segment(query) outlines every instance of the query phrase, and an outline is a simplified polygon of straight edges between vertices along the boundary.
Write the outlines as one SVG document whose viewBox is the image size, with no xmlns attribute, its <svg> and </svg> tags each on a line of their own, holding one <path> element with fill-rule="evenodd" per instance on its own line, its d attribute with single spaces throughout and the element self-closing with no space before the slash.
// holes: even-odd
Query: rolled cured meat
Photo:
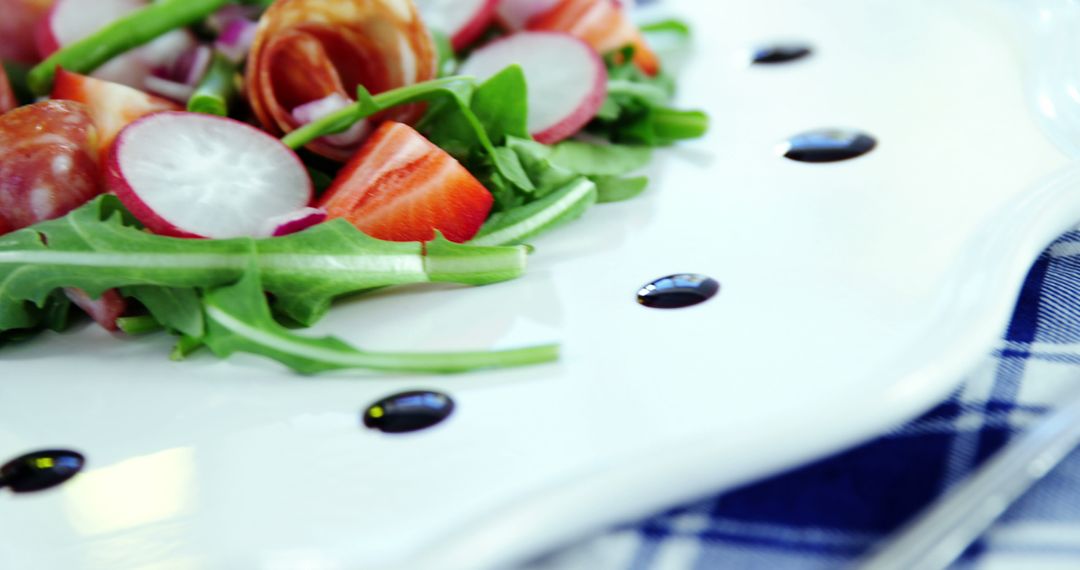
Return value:
<svg viewBox="0 0 1080 570">
<path fill-rule="evenodd" d="M 98 166 L 97 133 L 86 106 L 76 102 L 52 100 L 21 107 L 0 117 L 0 235 L 38 222 L 62 216 L 102 192 Z M 126 310 L 126 301 L 115 291 L 108 291 L 98 299 L 91 299 L 86 293 L 76 289 L 66 289 L 64 293 L 107 330 L 116 330 L 116 319 Z"/>
<path fill-rule="evenodd" d="M 435 78 L 437 73 L 437 52 L 429 33 L 412 2 L 403 0 L 278 0 L 262 15 L 249 57 L 246 80 L 246 90 L 252 109 L 264 128 L 273 133 L 283 135 L 301 126 L 293 111 L 299 107 L 337 95 L 354 100 L 357 86 L 362 85 L 373 94 Z M 309 144 L 308 149 L 334 160 L 346 161 L 359 147 L 359 140 L 343 147 L 339 141 L 321 139 Z M 423 109 L 420 105 L 409 105 L 387 111 L 374 118 L 374 122 L 390 119 L 412 124 L 419 119 Z"/>
<path fill-rule="evenodd" d="M 0 116 L 0 234 L 19 229 L 41 221 L 61 216 L 101 193 L 97 152 L 97 132 L 87 109 L 83 104 L 67 101 L 46 101 L 21 107 Z"/>
<path fill-rule="evenodd" d="M 0 66 L 0 115 L 17 107 L 17 102 L 6 72 L 2 66 Z"/>
</svg>

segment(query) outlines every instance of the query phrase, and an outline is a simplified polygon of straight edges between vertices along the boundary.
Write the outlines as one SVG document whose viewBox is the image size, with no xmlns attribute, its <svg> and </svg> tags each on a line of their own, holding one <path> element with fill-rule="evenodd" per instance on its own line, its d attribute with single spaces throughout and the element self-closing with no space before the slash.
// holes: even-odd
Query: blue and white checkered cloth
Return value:
<svg viewBox="0 0 1080 570">
<path fill-rule="evenodd" d="M 957 482 L 1068 395 L 1080 388 L 1080 227 L 1059 239 L 1041 256 L 1030 271 L 1005 336 L 956 393 L 918 419 L 857 448 L 725 494 L 623 527 L 536 562 L 535 566 L 546 570 L 587 568 L 648 570 L 715 569 L 832 569 L 851 564 Z M 954 566 L 966 569 L 1080 569 L 1080 452 L 1076 452 L 1010 509 Z"/>
</svg>

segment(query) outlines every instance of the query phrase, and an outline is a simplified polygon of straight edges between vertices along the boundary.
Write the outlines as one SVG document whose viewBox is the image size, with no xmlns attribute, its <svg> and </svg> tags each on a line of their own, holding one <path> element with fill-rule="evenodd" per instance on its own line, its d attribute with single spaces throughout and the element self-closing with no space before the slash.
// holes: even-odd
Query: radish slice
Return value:
<svg viewBox="0 0 1080 570">
<path fill-rule="evenodd" d="M 127 308 L 126 300 L 115 290 L 107 290 L 97 299 L 91 298 L 85 291 L 75 288 L 65 288 L 64 293 L 73 303 L 81 309 L 103 328 L 110 331 L 118 331 L 117 319 L 123 315 Z"/>
<path fill-rule="evenodd" d="M 441 32 L 450 38 L 453 49 L 462 50 L 478 38 L 494 20 L 499 0 L 415 0 L 424 22 L 432 29 Z"/>
<path fill-rule="evenodd" d="M 46 16 L 39 21 L 36 31 L 36 41 L 40 56 L 44 58 L 61 48 L 84 38 L 123 16 L 144 7 L 148 2 L 141 0 L 95 0 L 91 3 L 84 0 L 57 0 Z M 188 30 L 177 30 L 168 33 L 141 47 L 112 59 L 91 74 L 95 77 L 141 89 L 145 78 L 156 68 L 170 65 L 183 53 L 198 43 Z"/>
<path fill-rule="evenodd" d="M 490 44 L 474 52 L 459 71 L 464 75 L 472 75 L 481 80 L 491 77 L 512 64 L 519 64 L 525 72 L 528 89 L 528 129 L 537 141 L 550 144 L 571 136 L 593 119 L 605 99 L 607 91 L 607 73 L 604 63 L 595 50 L 581 40 L 562 33 L 540 32 L 521 32 Z"/>
<path fill-rule="evenodd" d="M 249 125 L 227 118 L 184 112 L 166 112 L 147 116 L 126 127 L 116 139 L 107 163 L 106 182 L 135 217 L 156 233 L 181 237 L 227 238 L 264 235 L 263 226 L 272 218 L 291 214 L 305 207 L 312 198 L 312 184 L 298 156 L 273 137 Z"/>
<path fill-rule="evenodd" d="M 510 31 L 518 31 L 524 29 L 528 21 L 534 17 L 552 8 L 560 0 L 499 0 L 497 11 L 498 20 Z"/>
<path fill-rule="evenodd" d="M 271 218 L 264 223 L 262 235 L 273 237 L 279 237 L 299 232 L 319 224 L 327 220 L 328 214 L 325 209 L 307 207 L 295 212 Z"/>
</svg>

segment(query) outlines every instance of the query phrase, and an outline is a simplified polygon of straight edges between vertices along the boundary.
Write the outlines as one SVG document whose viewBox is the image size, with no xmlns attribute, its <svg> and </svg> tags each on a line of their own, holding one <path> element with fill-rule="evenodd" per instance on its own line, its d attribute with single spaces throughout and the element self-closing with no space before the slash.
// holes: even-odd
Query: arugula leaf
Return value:
<svg viewBox="0 0 1080 570">
<path fill-rule="evenodd" d="M 573 140 L 562 142 L 554 146 L 549 159 L 552 164 L 581 174 L 610 176 L 621 175 L 640 169 L 651 161 L 652 149 L 644 146 L 618 145 L 614 144 L 606 145 L 592 144 Z"/>
<path fill-rule="evenodd" d="M 517 82 L 513 68 L 518 66 L 511 66 L 510 71 L 496 75 L 473 90 L 453 93 L 431 108 L 417 127 L 431 141 L 465 164 L 471 172 L 487 172 L 504 182 L 524 191 L 534 190 L 532 182 L 524 173 L 512 156 L 498 150 L 492 139 L 502 137 L 517 129 L 516 123 L 525 119 L 518 115 L 525 112 L 522 106 L 526 97 L 523 74 Z M 491 126 L 496 130 L 492 137 L 475 109 L 479 109 Z M 484 94 L 474 108 L 474 96 L 481 90 Z"/>
<path fill-rule="evenodd" d="M 514 64 L 496 74 L 479 86 L 473 95 L 469 108 L 476 114 L 494 145 L 504 145 L 508 136 L 531 139 L 527 126 L 528 108 L 526 78 L 520 65 Z"/>
<path fill-rule="evenodd" d="M 158 287 L 152 286 L 132 286 L 122 288 L 121 293 L 126 297 L 135 298 L 143 304 L 157 323 L 168 330 L 197 338 L 203 336 L 205 328 L 201 300 L 195 289 L 191 288 Z"/>
<path fill-rule="evenodd" d="M 151 235 L 131 226 L 131 221 L 115 196 L 103 196 L 61 218 L 49 221 L 0 237 L 0 330 L 33 326 L 34 320 L 27 302 L 40 307 L 55 289 L 76 286 L 95 298 L 108 289 L 130 285 L 209 286 L 228 283 L 237 279 L 251 248 L 247 240 L 185 240 Z"/>
<path fill-rule="evenodd" d="M 70 320 L 72 303 L 63 291 L 54 291 L 49 297 L 43 310 L 41 316 L 41 326 L 55 332 L 62 332 L 68 329 L 71 323 Z"/>
<path fill-rule="evenodd" d="M 333 337 L 313 338 L 295 334 L 274 321 L 262 291 L 258 268 L 252 266 L 237 283 L 208 291 L 204 299 L 209 328 L 204 342 L 217 356 L 226 357 L 238 352 L 258 354 L 274 359 L 301 373 L 307 374 L 346 369 L 364 369 L 405 372 L 431 372 L 450 373 L 486 368 L 530 365 L 552 361 L 558 358 L 558 347 L 549 345 L 502 351 L 447 353 L 381 353 L 360 351 Z"/>
<path fill-rule="evenodd" d="M 435 281 L 484 284 L 518 277 L 524 270 L 526 250 L 519 247 L 487 249 L 470 246 L 384 242 L 364 235 L 344 220 L 335 220 L 287 237 L 270 239 L 192 240 L 151 235 L 130 224 L 129 216 L 115 196 L 103 196 L 63 217 L 0 237 L 0 331 L 38 326 L 41 319 L 39 311 L 56 288 L 79 287 L 95 298 L 109 288 L 139 286 L 207 289 L 237 282 L 250 262 L 259 264 L 268 289 L 288 316 L 307 325 L 322 315 L 334 297 L 347 293 L 395 284 Z M 195 332 L 198 327 L 167 316 L 160 308 L 157 317 L 176 330 Z M 149 307 L 156 303 L 147 297 Z"/>
<path fill-rule="evenodd" d="M 579 217 L 597 200 L 596 185 L 587 178 L 582 177 L 539 200 L 491 216 L 474 239 L 469 242 L 475 245 L 494 245 L 517 244 Z"/>
<path fill-rule="evenodd" d="M 633 48 L 629 47 L 608 55 L 605 59 L 609 73 L 608 94 L 597 116 L 587 129 L 617 143 L 627 143 L 652 147 L 669 145 L 679 141 L 701 137 L 707 132 L 709 124 L 707 115 L 699 111 L 683 111 L 669 107 L 675 92 L 674 80 L 662 73 L 655 77 L 648 76 L 632 63 Z M 680 33 L 690 31 L 680 22 L 665 22 L 657 25 L 658 30 Z"/>
<path fill-rule="evenodd" d="M 507 147 L 516 154 L 526 173 L 534 182 L 536 190 L 528 194 L 530 199 L 536 199 L 541 198 L 577 179 L 581 174 L 556 164 L 551 159 L 554 151 L 554 147 L 526 139 L 508 136 Z"/>
<path fill-rule="evenodd" d="M 350 293 L 392 285 L 426 282 L 450 282 L 474 285 L 482 285 L 516 278 L 524 272 L 527 251 L 523 248 L 481 248 L 451 243 L 440 237 L 425 244 L 417 242 L 386 242 L 367 236 L 343 220 L 333 220 L 302 232 L 283 237 L 257 242 L 258 262 L 266 289 L 275 296 L 275 309 L 301 325 L 311 325 L 324 315 L 335 298 Z"/>
<path fill-rule="evenodd" d="M 643 176 L 626 178 L 615 176 L 593 176 L 589 178 L 597 185 L 597 203 L 609 203 L 623 201 L 635 198 L 645 191 L 648 185 L 648 178 Z"/>
</svg>

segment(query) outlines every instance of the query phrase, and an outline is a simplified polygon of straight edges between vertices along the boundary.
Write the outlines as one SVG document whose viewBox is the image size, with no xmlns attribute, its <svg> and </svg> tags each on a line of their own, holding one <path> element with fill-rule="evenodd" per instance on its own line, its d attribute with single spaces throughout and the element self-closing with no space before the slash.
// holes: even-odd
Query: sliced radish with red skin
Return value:
<svg viewBox="0 0 1080 570">
<path fill-rule="evenodd" d="M 607 54 L 630 46 L 634 48 L 633 62 L 644 72 L 649 75 L 656 75 L 660 70 L 660 61 L 630 17 L 627 9 L 628 3 L 621 3 L 615 0 L 559 0 L 556 5 L 530 19 L 525 26 L 529 30 L 567 33 L 585 41 L 600 53 Z"/>
<path fill-rule="evenodd" d="M 518 31 L 524 29 L 529 20 L 545 12 L 555 6 L 559 0 L 498 0 L 497 15 L 501 24 L 510 31 Z"/>
<path fill-rule="evenodd" d="M 46 16 L 39 21 L 35 33 L 39 54 L 43 59 L 63 47 L 82 39 L 123 16 L 147 6 L 146 0 L 56 0 Z M 198 44 L 194 37 L 188 30 L 174 30 L 143 46 L 114 58 L 90 74 L 98 78 L 142 89 L 144 80 L 156 68 L 169 65 L 185 52 Z"/>
<path fill-rule="evenodd" d="M 548 144 L 562 140 L 576 133 L 594 118 L 606 97 L 608 76 L 605 65 L 597 52 L 585 42 L 566 34 L 549 32 L 521 32 L 497 41 L 475 51 L 462 66 L 460 72 L 484 80 L 498 73 L 511 64 L 520 64 L 526 77 L 528 93 L 528 129 L 537 141 Z"/>
<path fill-rule="evenodd" d="M 494 22 L 499 0 L 416 0 L 416 4 L 426 24 L 432 29 L 440 32 L 449 37 L 454 50 L 462 50 L 474 41 Z"/>
<path fill-rule="evenodd" d="M 226 238 L 246 236 L 262 237 L 267 220 L 299 211 L 311 201 L 313 189 L 308 174 L 298 156 L 275 138 L 262 131 L 233 119 L 186 112 L 165 112 L 147 116 L 126 127 L 116 139 L 107 162 L 106 182 L 135 217 L 155 233 L 180 237 Z"/>
<path fill-rule="evenodd" d="M 117 319 L 123 315 L 127 308 L 126 299 L 115 290 L 107 290 L 99 297 L 95 299 L 90 297 L 85 291 L 75 288 L 65 288 L 64 293 L 71 301 L 88 315 L 103 328 L 110 331 L 118 331 Z"/>
<path fill-rule="evenodd" d="M 328 213 L 325 209 L 306 207 L 298 211 L 268 219 L 262 229 L 262 235 L 270 237 L 279 237 L 299 232 L 322 223 L 328 219 Z"/>
</svg>

